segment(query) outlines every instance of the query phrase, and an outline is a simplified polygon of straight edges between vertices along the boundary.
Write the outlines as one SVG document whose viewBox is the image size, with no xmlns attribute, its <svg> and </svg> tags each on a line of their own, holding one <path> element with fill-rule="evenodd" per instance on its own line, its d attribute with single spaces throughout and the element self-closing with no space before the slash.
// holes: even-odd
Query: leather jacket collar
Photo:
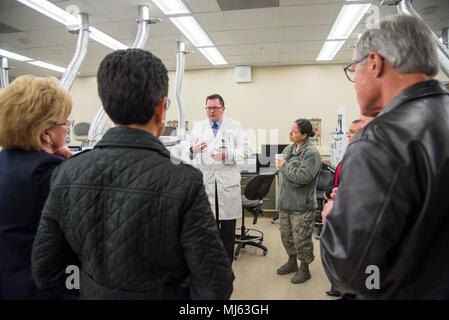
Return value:
<svg viewBox="0 0 449 320">
<path fill-rule="evenodd" d="M 441 82 L 437 80 L 429 80 L 425 81 L 422 81 L 408 87 L 402 91 L 390 101 L 387 105 L 378 115 L 381 115 L 390 111 L 402 104 L 415 99 L 422 98 L 427 96 L 445 94 L 449 94 L 449 92 Z"/>
</svg>

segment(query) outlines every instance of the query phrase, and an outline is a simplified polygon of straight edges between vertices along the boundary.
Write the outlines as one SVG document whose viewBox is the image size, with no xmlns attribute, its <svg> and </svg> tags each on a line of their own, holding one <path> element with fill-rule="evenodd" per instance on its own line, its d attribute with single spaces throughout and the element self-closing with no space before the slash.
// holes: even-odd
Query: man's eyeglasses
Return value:
<svg viewBox="0 0 449 320">
<path fill-rule="evenodd" d="M 354 82 L 354 73 L 355 75 L 354 65 L 361 62 L 367 58 L 369 56 L 367 55 L 363 57 L 364 58 L 354 60 L 346 66 L 343 69 L 349 81 Z"/>
<path fill-rule="evenodd" d="M 223 108 L 224 107 L 205 107 L 205 110 L 209 112 L 212 111 L 216 111 Z"/>
</svg>

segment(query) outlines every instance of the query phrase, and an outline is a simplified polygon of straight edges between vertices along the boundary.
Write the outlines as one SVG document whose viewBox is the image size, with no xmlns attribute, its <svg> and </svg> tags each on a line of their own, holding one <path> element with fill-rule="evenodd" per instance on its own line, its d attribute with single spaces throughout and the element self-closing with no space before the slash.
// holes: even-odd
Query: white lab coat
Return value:
<svg viewBox="0 0 449 320">
<path fill-rule="evenodd" d="M 242 214 L 242 209 L 240 179 L 241 179 L 240 172 L 237 162 L 242 162 L 250 156 L 251 152 L 246 134 L 243 127 L 239 122 L 224 117 L 215 138 L 208 118 L 194 126 L 190 136 L 190 146 L 193 146 L 197 138 L 199 143 L 203 142 L 207 144 L 206 152 L 194 154 L 193 164 L 201 170 L 203 174 L 203 180 L 210 204 L 215 218 L 215 180 L 217 183 L 219 210 L 219 220 L 228 220 L 240 218 Z M 224 146 L 232 155 L 232 159 L 226 159 L 222 161 L 216 161 L 211 157 L 214 152 Z"/>
</svg>

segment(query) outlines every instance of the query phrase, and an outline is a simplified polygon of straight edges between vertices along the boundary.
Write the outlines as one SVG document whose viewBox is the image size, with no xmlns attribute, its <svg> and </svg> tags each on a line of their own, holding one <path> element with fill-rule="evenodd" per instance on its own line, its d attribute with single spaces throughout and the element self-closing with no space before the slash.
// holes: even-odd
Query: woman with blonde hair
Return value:
<svg viewBox="0 0 449 320">
<path fill-rule="evenodd" d="M 59 299 L 63 296 L 50 295 L 38 290 L 32 278 L 31 269 L 31 251 L 42 209 L 49 192 L 50 178 L 55 167 L 72 154 L 68 149 L 63 148 L 69 123 L 67 119 L 72 109 L 72 100 L 68 92 L 63 89 L 56 78 L 39 78 L 28 74 L 17 78 L 0 93 L 0 146 L 4 148 L 0 152 L 0 299 Z"/>
</svg>

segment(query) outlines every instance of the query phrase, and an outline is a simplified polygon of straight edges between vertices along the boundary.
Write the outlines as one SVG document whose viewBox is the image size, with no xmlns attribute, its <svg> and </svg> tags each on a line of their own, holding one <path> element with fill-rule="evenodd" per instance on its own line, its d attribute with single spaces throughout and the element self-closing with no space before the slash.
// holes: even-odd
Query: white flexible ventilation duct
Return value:
<svg viewBox="0 0 449 320">
<path fill-rule="evenodd" d="M 80 25 L 76 26 L 76 28 L 69 31 L 73 33 L 78 33 L 77 45 L 75 53 L 60 81 L 61 86 L 69 92 L 73 84 L 75 78 L 84 59 L 86 55 L 87 51 L 89 36 L 89 26 L 88 15 L 85 13 L 79 13 L 80 19 Z"/>
<path fill-rule="evenodd" d="M 131 48 L 142 49 L 144 48 L 149 35 L 149 25 L 162 21 L 159 19 L 154 19 L 150 17 L 149 7 L 145 5 L 139 5 L 138 10 L 138 28 L 135 40 Z M 107 129 L 108 129 L 114 125 L 105 112 L 103 107 L 101 106 L 98 110 L 94 118 L 91 123 L 89 130 L 88 137 L 88 146 L 92 147 L 100 140 Z"/>
<path fill-rule="evenodd" d="M 178 40 L 177 45 L 177 54 L 176 77 L 176 84 L 175 82 L 176 90 L 176 97 L 178 109 L 178 127 L 177 136 L 178 142 L 185 139 L 185 121 L 184 104 L 181 93 L 182 89 L 182 84 L 184 72 L 185 64 L 185 54 L 186 54 L 184 42 Z"/>
<path fill-rule="evenodd" d="M 438 47 L 438 57 L 441 69 L 449 78 L 449 51 L 440 41 L 433 31 L 429 28 L 432 34 L 432 36 Z M 407 15 L 414 16 L 422 20 L 423 20 L 419 15 L 414 9 L 411 4 L 411 0 L 401 0 L 397 5 L 398 13 Z"/>
</svg>

